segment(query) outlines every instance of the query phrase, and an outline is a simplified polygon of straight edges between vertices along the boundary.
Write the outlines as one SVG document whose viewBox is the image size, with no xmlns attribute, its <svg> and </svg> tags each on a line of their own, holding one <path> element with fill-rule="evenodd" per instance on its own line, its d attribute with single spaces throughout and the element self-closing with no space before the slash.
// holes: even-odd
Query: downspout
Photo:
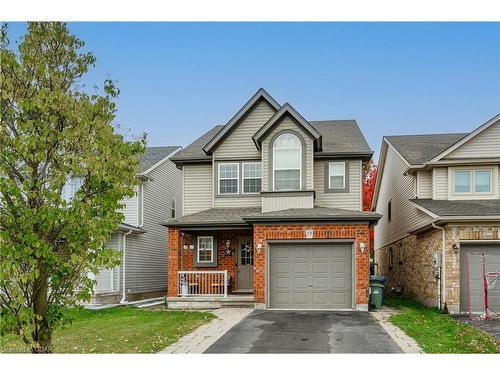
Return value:
<svg viewBox="0 0 500 375">
<path fill-rule="evenodd" d="M 127 303 L 126 296 L 126 244 L 126 236 L 127 236 L 132 233 L 132 230 L 129 230 L 129 231 L 123 234 L 123 248 L 122 253 L 123 251 L 122 272 L 122 298 L 119 304 L 123 304 Z"/>
<path fill-rule="evenodd" d="M 445 248 L 446 244 L 445 237 L 445 228 L 437 225 L 433 221 L 432 224 L 433 228 L 442 230 L 442 250 L 441 263 L 440 278 L 439 299 L 440 303 L 438 304 L 441 310 L 446 303 L 446 261 Z"/>
</svg>

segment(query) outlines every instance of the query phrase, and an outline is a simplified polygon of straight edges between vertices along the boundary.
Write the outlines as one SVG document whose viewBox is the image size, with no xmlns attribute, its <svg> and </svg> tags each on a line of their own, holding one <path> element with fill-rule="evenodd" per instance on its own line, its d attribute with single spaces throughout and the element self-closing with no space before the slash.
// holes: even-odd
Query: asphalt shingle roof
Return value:
<svg viewBox="0 0 500 375">
<path fill-rule="evenodd" d="M 204 159 L 211 160 L 211 156 L 206 154 L 203 150 L 203 148 L 225 125 L 217 125 L 204 134 L 186 147 L 182 150 L 175 154 L 171 159 L 172 161 L 197 160 Z"/>
<path fill-rule="evenodd" d="M 365 152 L 368 154 L 372 152 L 356 121 L 354 120 L 326 120 L 324 121 L 310 121 L 310 124 L 314 126 L 322 135 L 322 152 L 329 153 L 333 152 L 346 153 L 358 153 Z"/>
<path fill-rule="evenodd" d="M 329 220 L 327 219 L 336 220 L 346 219 L 353 220 L 374 220 L 376 221 L 382 216 L 376 213 L 350 210 L 335 208 L 316 207 L 312 208 L 293 208 L 284 210 L 261 213 L 259 212 L 245 216 L 244 219 L 248 221 L 260 221 L 268 219 L 276 219 L 285 221 L 290 220 L 302 219 L 313 220 Z"/>
<path fill-rule="evenodd" d="M 436 156 L 470 133 L 451 133 L 449 134 L 438 134 L 416 135 L 409 135 L 387 136 L 385 137 L 390 144 L 404 157 L 409 164 L 414 165 L 422 164 L 430 161 Z"/>
<path fill-rule="evenodd" d="M 325 121 L 310 121 L 310 124 L 322 134 L 322 139 L 323 151 L 316 154 L 327 153 L 362 153 L 367 155 L 371 155 L 372 151 L 355 120 L 327 120 Z M 196 160 L 211 160 L 211 156 L 206 154 L 202 149 L 225 125 L 217 125 L 204 134 L 171 158 L 173 162 Z"/>
<path fill-rule="evenodd" d="M 163 159 L 181 146 L 162 146 L 160 147 L 147 147 L 144 153 L 140 158 L 139 163 L 139 168 L 141 173 L 144 172 L 161 160 Z"/>
<path fill-rule="evenodd" d="M 163 224 L 167 226 L 184 225 L 208 225 L 206 224 L 221 225 L 248 224 L 241 217 L 255 213 L 260 212 L 261 208 L 259 207 L 240 207 L 238 208 L 214 208 L 172 219 Z"/>
<path fill-rule="evenodd" d="M 317 207 L 309 209 L 291 209 L 262 213 L 260 207 L 242 207 L 238 208 L 214 208 L 170 220 L 162 224 L 168 227 L 173 226 L 206 226 L 245 225 L 251 222 L 264 221 L 292 221 L 303 220 L 310 221 L 359 220 L 376 221 L 382 216 L 372 212 L 353 211 L 341 209 Z"/>
<path fill-rule="evenodd" d="M 464 200 L 456 201 L 423 199 L 411 199 L 411 201 L 431 212 L 432 212 L 439 216 L 500 216 L 500 199 L 492 200 Z"/>
</svg>

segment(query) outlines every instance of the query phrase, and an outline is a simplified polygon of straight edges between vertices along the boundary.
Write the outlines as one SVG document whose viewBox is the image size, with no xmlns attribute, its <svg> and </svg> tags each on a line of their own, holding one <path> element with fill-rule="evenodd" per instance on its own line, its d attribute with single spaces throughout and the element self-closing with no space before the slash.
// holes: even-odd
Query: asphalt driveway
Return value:
<svg viewBox="0 0 500 375">
<path fill-rule="evenodd" d="M 205 353 L 402 353 L 402 351 L 381 326 L 367 312 L 311 312 L 287 311 L 255 310 L 236 325 L 205 351 Z"/>
</svg>

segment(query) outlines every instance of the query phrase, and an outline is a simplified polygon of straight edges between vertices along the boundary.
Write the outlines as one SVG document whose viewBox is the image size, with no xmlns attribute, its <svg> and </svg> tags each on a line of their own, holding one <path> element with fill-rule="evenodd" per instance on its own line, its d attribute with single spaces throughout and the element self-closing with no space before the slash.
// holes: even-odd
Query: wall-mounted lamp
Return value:
<svg viewBox="0 0 500 375">
<path fill-rule="evenodd" d="M 192 245 L 189 245 L 189 249 L 192 250 L 194 249 L 194 245 L 190 244 Z"/>
<path fill-rule="evenodd" d="M 183 245 L 183 249 L 186 250 L 188 249 L 188 245 Z"/>
<path fill-rule="evenodd" d="M 366 243 L 362 242 L 359 244 L 359 248 L 362 253 L 364 253 L 365 248 L 365 244 Z"/>
<path fill-rule="evenodd" d="M 260 254 L 262 250 L 262 244 L 263 243 L 259 242 L 256 247 L 258 255 L 259 254 Z"/>
<path fill-rule="evenodd" d="M 452 246 L 452 247 L 454 254 L 458 254 L 459 248 L 457 244 L 455 242 Z"/>
</svg>

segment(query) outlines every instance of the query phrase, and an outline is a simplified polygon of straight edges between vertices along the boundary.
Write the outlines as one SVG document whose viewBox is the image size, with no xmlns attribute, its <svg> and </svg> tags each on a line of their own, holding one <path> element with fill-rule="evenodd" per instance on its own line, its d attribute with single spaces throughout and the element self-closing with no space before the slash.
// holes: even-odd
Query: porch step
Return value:
<svg viewBox="0 0 500 375">
<path fill-rule="evenodd" d="M 198 296 L 178 297 L 167 297 L 167 307 L 170 309 L 216 309 L 226 307 L 231 307 L 252 308 L 254 305 L 254 295 L 230 295 L 225 297 Z"/>
</svg>

